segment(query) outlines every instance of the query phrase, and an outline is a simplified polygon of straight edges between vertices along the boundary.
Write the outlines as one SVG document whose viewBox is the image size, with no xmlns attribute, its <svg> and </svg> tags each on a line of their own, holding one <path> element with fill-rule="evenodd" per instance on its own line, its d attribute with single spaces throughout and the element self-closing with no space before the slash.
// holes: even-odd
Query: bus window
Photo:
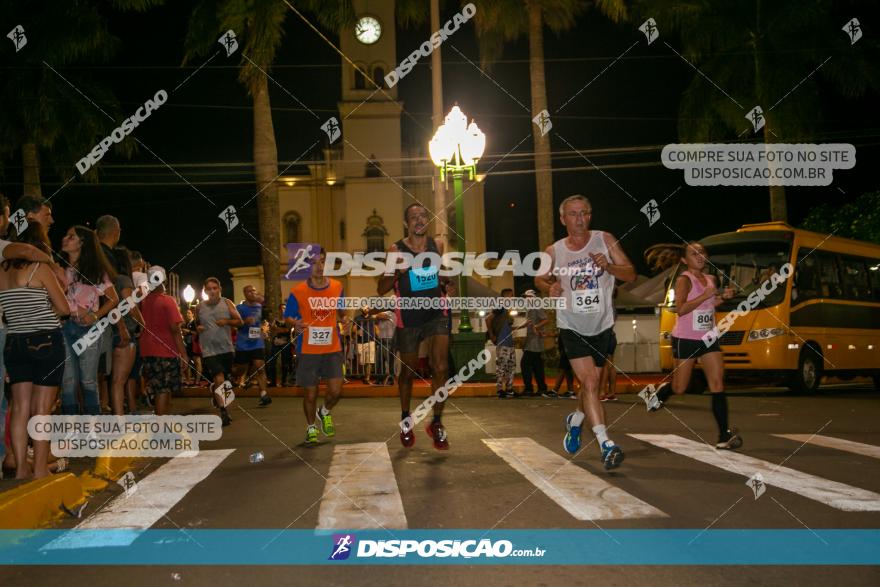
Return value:
<svg viewBox="0 0 880 587">
<path fill-rule="evenodd" d="M 710 261 L 708 273 L 715 275 L 721 288 L 730 287 L 734 290 L 734 297 L 724 302 L 718 307 L 718 311 L 730 311 L 765 283 L 789 261 L 791 252 L 790 244 L 783 242 L 774 242 L 742 242 L 711 244 L 707 246 Z M 769 307 L 782 303 L 785 295 L 786 286 L 775 287 L 760 303 L 760 307 Z"/>
<path fill-rule="evenodd" d="M 836 255 L 832 253 L 818 251 L 814 253 L 817 257 L 820 269 L 820 277 L 821 297 L 826 298 L 842 298 L 842 291 L 838 269 Z"/>
<path fill-rule="evenodd" d="M 796 303 L 819 297 L 820 292 L 818 262 L 817 257 L 811 254 L 812 251 L 802 248 L 798 252 L 798 261 L 796 267 L 795 278 L 791 296 L 792 303 Z"/>
<path fill-rule="evenodd" d="M 844 297 L 851 300 L 868 301 L 872 300 L 872 294 L 864 259 L 853 257 L 841 257 L 841 267 L 843 278 Z"/>
<path fill-rule="evenodd" d="M 880 301 L 880 259 L 867 259 L 866 261 L 868 268 L 868 274 L 873 292 L 873 301 Z"/>
</svg>

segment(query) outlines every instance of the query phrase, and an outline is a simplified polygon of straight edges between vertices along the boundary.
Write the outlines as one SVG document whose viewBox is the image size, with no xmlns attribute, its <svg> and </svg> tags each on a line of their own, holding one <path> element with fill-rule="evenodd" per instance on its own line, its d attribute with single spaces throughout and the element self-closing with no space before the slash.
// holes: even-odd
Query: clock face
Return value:
<svg viewBox="0 0 880 587">
<path fill-rule="evenodd" d="M 381 35 L 381 26 L 379 22 L 375 17 L 369 16 L 361 16 L 358 20 L 355 26 L 354 31 L 357 40 L 364 44 L 369 45 L 378 41 Z"/>
</svg>

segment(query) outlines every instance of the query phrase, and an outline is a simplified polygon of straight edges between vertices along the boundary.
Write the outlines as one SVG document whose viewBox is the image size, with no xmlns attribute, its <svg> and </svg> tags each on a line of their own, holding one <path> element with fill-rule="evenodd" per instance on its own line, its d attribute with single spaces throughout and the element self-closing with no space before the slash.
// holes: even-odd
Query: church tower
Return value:
<svg viewBox="0 0 880 587">
<path fill-rule="evenodd" d="M 433 212 L 433 186 L 440 176 L 427 155 L 427 144 L 431 137 L 430 129 L 415 139 L 420 148 L 405 153 L 401 133 L 402 102 L 398 99 L 398 86 L 389 88 L 383 78 L 397 66 L 395 4 L 392 0 L 353 0 L 355 23 L 339 31 L 341 71 L 341 88 L 337 119 L 342 132 L 324 151 L 323 161 L 315 161 L 291 175 L 278 178 L 281 275 L 281 292 L 288 292 L 294 283 L 285 279 L 288 259 L 287 243 L 318 243 L 329 251 L 353 253 L 384 249 L 404 236 L 403 209 L 417 201 Z M 472 186 L 468 186 L 465 208 L 468 250 L 485 251 L 485 232 L 482 183 Z M 262 266 L 231 268 L 235 299 L 241 299 L 244 285 L 263 283 Z M 347 296 L 376 296 L 376 278 L 347 276 L 338 278 L 343 282 Z M 447 209 L 437 215 L 445 221 L 449 218 Z M 292 158 L 280 153 L 280 159 Z"/>
<path fill-rule="evenodd" d="M 401 122 L 402 105 L 397 99 L 397 85 L 389 89 L 384 79 L 386 74 L 397 66 L 396 49 L 395 3 L 387 0 L 354 0 L 355 24 L 342 30 L 340 34 L 340 49 L 346 57 L 342 57 L 342 100 L 338 103 L 343 131 L 344 174 L 346 178 L 364 177 L 365 164 L 371 159 L 377 160 L 388 175 L 395 177 L 400 176 L 401 142 Z"/>
</svg>

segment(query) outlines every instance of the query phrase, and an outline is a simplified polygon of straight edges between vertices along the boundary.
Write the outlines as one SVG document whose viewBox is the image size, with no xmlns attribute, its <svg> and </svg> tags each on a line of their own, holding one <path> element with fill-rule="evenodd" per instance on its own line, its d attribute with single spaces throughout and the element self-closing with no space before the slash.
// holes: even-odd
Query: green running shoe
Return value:
<svg viewBox="0 0 880 587">
<path fill-rule="evenodd" d="M 316 445 L 318 442 L 318 433 L 317 428 L 314 424 L 308 427 L 306 436 L 305 445 Z"/>
<path fill-rule="evenodd" d="M 321 424 L 321 429 L 324 435 L 328 437 L 333 437 L 335 434 L 335 428 L 333 423 L 332 418 L 329 412 L 324 416 L 321 415 L 319 410 L 316 414 Z"/>
</svg>

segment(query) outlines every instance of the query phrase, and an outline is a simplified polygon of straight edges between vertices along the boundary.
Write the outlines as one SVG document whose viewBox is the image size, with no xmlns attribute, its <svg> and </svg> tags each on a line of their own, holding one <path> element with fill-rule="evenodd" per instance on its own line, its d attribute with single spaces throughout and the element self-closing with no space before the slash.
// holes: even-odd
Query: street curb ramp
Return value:
<svg viewBox="0 0 880 587">
<path fill-rule="evenodd" d="M 71 472 L 65 472 L 29 482 L 9 491 L 0 494 L 0 529 L 30 529 L 44 526 L 63 513 L 62 506 L 69 508 L 77 506 L 86 499 L 81 480 Z"/>
<path fill-rule="evenodd" d="M 0 494 L 0 529 L 33 529 L 46 526 L 62 515 L 75 509 L 85 502 L 86 497 L 104 489 L 109 483 L 117 480 L 130 469 L 137 456 L 112 457 L 107 454 L 100 454 L 97 458 L 92 471 L 85 471 L 79 476 L 69 472 L 51 475 L 45 478 L 32 481 Z"/>
</svg>

